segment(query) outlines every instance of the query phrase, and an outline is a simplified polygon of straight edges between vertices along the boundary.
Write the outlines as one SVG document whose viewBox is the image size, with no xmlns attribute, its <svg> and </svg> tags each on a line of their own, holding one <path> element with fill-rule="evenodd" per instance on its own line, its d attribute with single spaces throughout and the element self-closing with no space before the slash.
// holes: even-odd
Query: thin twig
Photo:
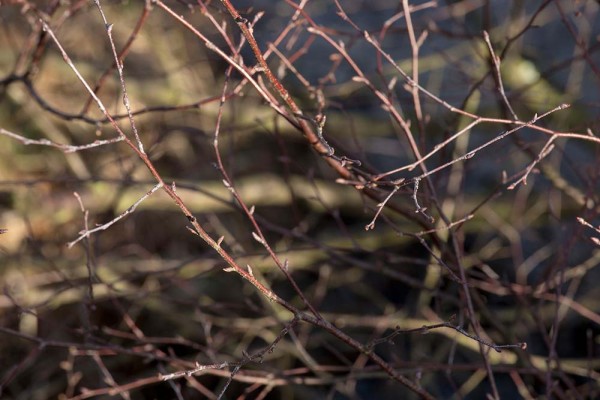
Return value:
<svg viewBox="0 0 600 400">
<path fill-rule="evenodd" d="M 4 135 L 16 140 L 25 145 L 35 145 L 53 147 L 61 150 L 65 153 L 72 153 L 116 143 L 124 140 L 124 136 L 118 136 L 112 139 L 96 140 L 94 142 L 82 145 L 73 145 L 56 143 L 47 139 L 30 139 L 2 128 L 0 128 L 0 135 Z"/>
<path fill-rule="evenodd" d="M 94 0 L 95 3 L 103 20 L 117 69 L 122 91 L 123 101 L 129 120 L 130 125 L 137 143 L 139 151 L 143 154 L 145 154 L 144 147 L 139 135 L 132 113 L 129 98 L 125 81 L 123 74 L 123 66 L 124 60 L 119 58 L 114 41 L 112 36 L 113 24 L 108 23 L 108 22 L 100 4 L 100 0 Z"/>
<path fill-rule="evenodd" d="M 91 229 L 85 229 L 79 233 L 81 235 L 76 239 L 68 243 L 67 246 L 69 248 L 73 247 L 75 244 L 87 237 L 96 232 L 105 230 L 114 224 L 128 215 L 134 212 L 137 207 L 147 198 L 163 186 L 163 183 L 158 183 L 149 191 L 145 194 L 139 199 L 131 206 L 118 216 L 112 220 L 95 228 Z"/>
<path fill-rule="evenodd" d="M 449 321 L 445 321 L 437 324 L 425 325 L 419 328 L 411 329 L 404 329 L 398 328 L 392 333 L 382 338 L 374 340 L 370 342 L 370 346 L 376 346 L 380 344 L 392 342 L 395 337 L 407 333 L 417 333 L 426 334 L 433 330 L 443 328 L 449 328 L 454 330 L 466 337 L 467 337 L 481 344 L 494 350 L 499 353 L 504 349 L 511 348 L 515 348 L 523 350 L 527 349 L 527 344 L 523 342 L 514 344 L 497 345 L 469 333 L 464 330 L 461 326 L 453 324 Z"/>
<path fill-rule="evenodd" d="M 495 79 L 498 87 L 498 91 L 505 105 L 509 111 L 511 115 L 514 120 L 520 120 L 516 113 L 513 109 L 506 95 L 501 74 L 500 65 L 501 59 L 495 53 L 487 31 L 483 32 L 484 39 L 487 44 L 495 74 Z"/>
</svg>

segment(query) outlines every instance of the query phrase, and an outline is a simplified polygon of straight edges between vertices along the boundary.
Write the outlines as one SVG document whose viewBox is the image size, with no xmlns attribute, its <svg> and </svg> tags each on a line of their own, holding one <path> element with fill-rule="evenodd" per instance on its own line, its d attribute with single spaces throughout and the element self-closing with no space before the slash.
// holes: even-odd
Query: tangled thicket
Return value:
<svg viewBox="0 0 600 400">
<path fill-rule="evenodd" d="M 160 398 L 258 399 L 537 398 L 595 398 L 599 396 L 600 264 L 600 55 L 599 3 L 591 0 L 485 1 L 334 0 L 38 1 L 0 1 L 0 282 L 0 397 L 13 399 Z"/>
</svg>

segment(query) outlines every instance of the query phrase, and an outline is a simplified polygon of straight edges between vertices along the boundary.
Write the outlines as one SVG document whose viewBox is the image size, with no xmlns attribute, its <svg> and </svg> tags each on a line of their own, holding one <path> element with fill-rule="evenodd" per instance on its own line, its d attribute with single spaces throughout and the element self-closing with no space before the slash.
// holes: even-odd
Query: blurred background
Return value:
<svg viewBox="0 0 600 400">
<path fill-rule="evenodd" d="M 274 110 L 246 79 L 165 8 L 171 9 L 247 70 L 279 101 L 264 75 L 251 69 L 257 64 L 237 25 L 219 1 L 167 1 L 164 7 L 146 1 L 100 1 L 125 68 L 123 72 L 135 124 L 151 162 L 167 184 L 172 184 L 204 229 L 243 266 L 285 300 L 304 310 L 297 292 L 254 236 L 255 229 L 224 183 L 213 142 L 220 112 L 218 152 L 232 183 L 280 260 L 285 260 L 299 288 L 321 315 L 438 399 L 525 398 L 593 399 L 599 397 L 600 261 L 600 41 L 599 4 L 595 1 L 442 0 L 434 1 L 236 1 L 234 5 L 253 27 L 253 33 L 273 72 L 309 119 L 325 114 L 324 138 L 338 156 L 360 161 L 349 166 L 361 185 L 342 180 L 312 148 L 294 123 Z M 0 227 L 8 231 L 0 235 L 0 397 L 10 399 L 201 399 L 408 399 L 417 397 L 349 345 L 320 328 L 304 323 L 294 326 L 260 362 L 246 362 L 246 355 L 271 346 L 294 317 L 235 273 L 224 272 L 226 261 L 188 229 L 189 220 L 160 189 L 115 223 L 71 245 L 86 230 L 116 220 L 157 184 L 135 151 L 121 141 L 85 149 L 80 146 L 118 137 L 114 126 L 109 123 L 40 23 L 45 19 L 76 68 L 130 139 L 133 135 L 105 23 L 93 1 L 12 1 L 0 4 Z M 226 362 L 232 365 L 162 382 L 160 375 Z M 451 327 L 420 329 L 446 321 L 487 343 L 516 346 L 497 353 Z M 418 166 L 406 130 L 410 131 L 431 175 L 414 183 L 425 171 Z M 399 69 L 416 79 L 426 92 L 413 93 Z M 537 129 L 507 122 L 529 122 L 563 104 L 571 105 L 535 121 Z M 498 74 L 482 32 L 486 31 L 501 65 Z M 364 30 L 381 45 L 381 51 L 365 39 Z M 230 383 L 234 363 L 242 363 Z"/>
</svg>

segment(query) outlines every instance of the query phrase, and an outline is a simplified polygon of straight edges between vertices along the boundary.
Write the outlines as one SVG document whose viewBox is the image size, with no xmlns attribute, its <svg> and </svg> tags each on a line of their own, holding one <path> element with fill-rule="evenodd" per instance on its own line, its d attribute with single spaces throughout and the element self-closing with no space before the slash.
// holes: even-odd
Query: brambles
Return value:
<svg viewBox="0 0 600 400">
<path fill-rule="evenodd" d="M 598 304 L 595 286 L 600 258 L 597 247 L 599 146 L 597 134 L 598 74 L 594 20 L 599 8 L 590 2 L 503 2 L 504 8 L 470 1 L 438 2 L 276 2 L 221 0 L 182 5 L 176 2 L 61 2 L 41 4 L 17 1 L 0 9 L 4 22 L 0 110 L 0 224 L 11 229 L 1 240 L 3 263 L 1 390 L 4 397 L 79 399 L 119 395 L 126 398 L 405 398 L 594 397 L 598 379 L 596 368 Z"/>
</svg>

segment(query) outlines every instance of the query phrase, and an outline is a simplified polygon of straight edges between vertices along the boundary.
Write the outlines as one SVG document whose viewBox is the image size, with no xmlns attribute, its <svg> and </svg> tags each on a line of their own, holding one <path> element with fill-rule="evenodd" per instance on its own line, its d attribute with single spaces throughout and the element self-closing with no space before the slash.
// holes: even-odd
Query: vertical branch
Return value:
<svg viewBox="0 0 600 400">
<path fill-rule="evenodd" d="M 499 93 L 505 105 L 509 111 L 514 120 L 519 120 L 518 116 L 513 109 L 506 95 L 501 74 L 500 65 L 500 57 L 495 54 L 488 32 L 484 31 L 483 33 L 486 44 L 490 53 L 490 56 L 494 70 L 494 74 Z"/>
<path fill-rule="evenodd" d="M 123 66 L 124 60 L 119 58 L 112 35 L 113 24 L 108 23 L 108 22 L 100 4 L 100 0 L 94 0 L 95 3 L 101 15 L 104 22 L 114 59 L 116 65 L 123 94 L 123 103 L 126 109 L 129 120 L 139 151 L 143 154 L 145 154 L 144 147 L 139 135 L 131 110 L 130 102 L 123 73 Z"/>
<path fill-rule="evenodd" d="M 427 36 L 427 31 L 424 31 L 421 35 L 418 40 L 417 40 L 412 22 L 411 14 L 411 10 L 407 0 L 402 0 L 402 4 L 412 51 L 412 79 L 415 84 L 410 86 L 413 99 L 413 103 L 420 133 L 422 136 L 425 135 L 425 130 L 424 117 L 421 105 L 419 86 L 419 50 L 423 42 Z"/>
</svg>

